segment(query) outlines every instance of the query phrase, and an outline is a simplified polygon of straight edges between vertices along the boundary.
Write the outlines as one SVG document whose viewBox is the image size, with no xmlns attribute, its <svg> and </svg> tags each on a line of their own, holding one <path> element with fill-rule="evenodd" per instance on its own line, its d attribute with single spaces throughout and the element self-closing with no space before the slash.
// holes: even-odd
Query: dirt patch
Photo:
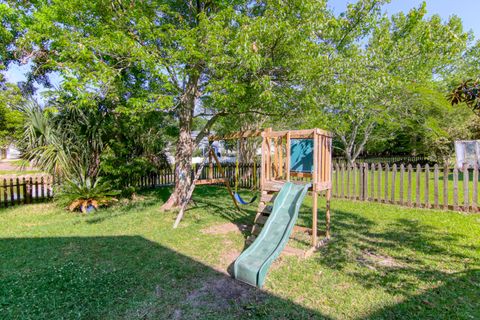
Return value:
<svg viewBox="0 0 480 320">
<path fill-rule="evenodd" d="M 251 226 L 245 224 L 227 223 L 223 223 L 225 224 L 216 225 L 206 228 L 202 230 L 202 233 L 207 234 L 218 234 L 216 235 L 227 234 L 233 232 L 239 233 L 240 234 L 250 229 Z"/>
<path fill-rule="evenodd" d="M 260 290 L 227 277 L 212 277 L 214 278 L 207 279 L 200 288 L 193 291 L 187 295 L 186 300 L 191 307 L 198 307 L 207 308 L 215 310 L 224 310 L 230 308 L 232 305 L 245 304 L 255 301 L 257 302 L 263 299 L 263 294 Z"/>
<path fill-rule="evenodd" d="M 384 255 L 381 255 L 371 251 L 362 251 L 362 256 L 358 257 L 357 260 L 359 262 L 367 267 L 371 269 L 376 269 L 376 267 L 380 267 L 395 268 L 401 267 L 401 264 L 398 262 L 392 257 Z"/>
</svg>

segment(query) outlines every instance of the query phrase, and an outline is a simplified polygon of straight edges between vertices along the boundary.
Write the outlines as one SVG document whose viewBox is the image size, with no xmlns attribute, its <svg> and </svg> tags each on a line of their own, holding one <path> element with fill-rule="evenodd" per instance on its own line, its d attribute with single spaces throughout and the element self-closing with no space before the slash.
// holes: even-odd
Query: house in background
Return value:
<svg viewBox="0 0 480 320">
<path fill-rule="evenodd" d="M 455 141 L 455 145 L 456 163 L 458 169 L 462 169 L 464 165 L 468 165 L 469 168 L 473 168 L 477 164 L 480 168 L 480 140 L 461 140 L 459 141 Z"/>
<path fill-rule="evenodd" d="M 21 152 L 12 144 L 10 144 L 10 145 L 4 148 L 0 148 L 0 159 L 6 159 L 8 160 L 19 159 L 21 155 Z"/>
</svg>

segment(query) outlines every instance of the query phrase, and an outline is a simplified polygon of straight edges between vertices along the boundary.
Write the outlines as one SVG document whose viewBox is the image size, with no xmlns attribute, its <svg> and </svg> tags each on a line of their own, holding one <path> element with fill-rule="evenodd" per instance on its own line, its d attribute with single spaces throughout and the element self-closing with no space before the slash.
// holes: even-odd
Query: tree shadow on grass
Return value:
<svg viewBox="0 0 480 320">
<path fill-rule="evenodd" d="M 236 319 L 241 318 L 256 319 L 289 319 L 326 318 L 321 314 L 289 301 L 241 283 L 191 258 L 138 236 L 117 236 L 111 237 L 14 238 L 0 239 L 0 313 L 3 319 L 31 318 L 40 319 L 72 318 L 85 319 L 125 318 L 130 319 Z"/>
<path fill-rule="evenodd" d="M 171 188 L 165 187 L 160 188 L 144 190 L 136 195 L 137 200 L 132 200 L 124 199 L 112 207 L 105 210 L 98 211 L 85 221 L 90 224 L 102 223 L 106 220 L 129 214 L 135 211 L 150 209 L 156 207 L 158 207 L 167 200 L 171 192 Z"/>
<path fill-rule="evenodd" d="M 192 199 L 196 202 L 196 206 L 192 204 L 186 212 L 199 208 L 205 210 L 209 210 L 214 215 L 219 216 L 236 224 L 253 224 L 258 204 L 258 200 L 251 204 L 247 205 L 239 205 L 241 211 L 237 210 L 226 188 L 215 186 L 200 186 L 195 189 Z M 253 193 L 246 190 L 245 191 L 249 196 L 253 196 Z"/>
<path fill-rule="evenodd" d="M 399 303 L 379 310 L 369 315 L 367 319 L 449 319 L 480 319 L 480 302 L 479 298 L 480 282 L 480 269 L 464 272 L 460 272 L 452 274 L 446 279 L 441 286 L 428 290 L 422 294 L 411 296 L 405 300 Z"/>
<path fill-rule="evenodd" d="M 410 313 L 421 312 L 413 318 L 420 319 L 431 319 L 427 310 L 433 306 L 443 307 L 457 317 L 445 317 L 445 319 L 462 318 L 462 312 L 470 312 L 474 306 L 480 308 L 480 301 L 474 301 L 472 294 L 465 289 L 465 281 L 475 283 L 477 293 L 480 285 L 478 271 L 467 271 L 477 269 L 479 264 L 471 258 L 474 252 L 480 250 L 480 246 L 462 246 L 456 242 L 463 236 L 450 232 L 446 234 L 443 230 L 421 223 L 414 218 L 410 219 L 405 218 L 397 219 L 378 228 L 377 223 L 353 212 L 335 210 L 332 227 L 334 238 L 327 246 L 321 249 L 321 254 L 317 256 L 318 262 L 326 267 L 341 271 L 366 288 L 378 288 L 394 295 L 402 295 L 407 298 L 405 302 L 378 312 L 372 317 L 387 319 L 412 319 Z M 460 296 L 469 295 L 469 305 L 464 309 L 456 305 Z M 444 289 L 431 289 L 424 294 L 419 295 L 423 288 L 440 287 Z M 465 249 L 470 250 L 472 255 L 468 255 Z M 460 270 L 468 270 L 462 273 L 456 273 Z M 457 299 L 449 299 L 453 294 Z M 457 284 L 456 278 L 460 279 Z"/>
</svg>

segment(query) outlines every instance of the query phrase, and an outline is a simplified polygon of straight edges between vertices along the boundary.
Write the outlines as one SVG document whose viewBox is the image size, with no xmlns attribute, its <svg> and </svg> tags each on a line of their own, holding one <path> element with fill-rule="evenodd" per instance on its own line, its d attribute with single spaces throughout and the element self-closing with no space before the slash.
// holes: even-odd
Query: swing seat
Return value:
<svg viewBox="0 0 480 320">
<path fill-rule="evenodd" d="M 256 194 L 249 202 L 248 200 L 248 202 L 242 199 L 240 195 L 236 192 L 234 193 L 234 197 L 237 202 L 238 203 L 242 205 L 245 205 L 253 203 L 257 198 Z"/>
</svg>

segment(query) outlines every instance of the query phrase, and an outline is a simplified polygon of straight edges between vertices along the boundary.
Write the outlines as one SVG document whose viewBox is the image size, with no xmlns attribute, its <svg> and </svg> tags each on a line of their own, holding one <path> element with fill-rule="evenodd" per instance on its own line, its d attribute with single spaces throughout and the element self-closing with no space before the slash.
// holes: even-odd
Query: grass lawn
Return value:
<svg viewBox="0 0 480 320">
<path fill-rule="evenodd" d="M 165 189 L 145 193 L 144 199 L 118 205 L 91 215 L 71 214 L 50 204 L 38 204 L 0 210 L 0 314 L 2 319 L 108 319 L 112 318 L 141 319 L 375 319 L 480 319 L 480 215 L 401 208 L 391 205 L 335 200 L 332 205 L 333 240 L 309 259 L 282 256 L 269 272 L 264 290 L 255 289 L 231 279 L 226 272 L 234 259 L 243 249 L 246 232 L 223 233 L 212 227 L 231 222 L 252 224 L 256 205 L 247 206 L 244 213 L 235 212 L 225 189 L 205 186 L 195 190 L 196 207 L 188 211 L 179 228 L 172 230 L 175 213 L 159 213 L 159 206 L 168 196 L 169 190 Z M 310 198 L 303 205 L 299 223 L 308 226 L 310 221 Z"/>
</svg>

